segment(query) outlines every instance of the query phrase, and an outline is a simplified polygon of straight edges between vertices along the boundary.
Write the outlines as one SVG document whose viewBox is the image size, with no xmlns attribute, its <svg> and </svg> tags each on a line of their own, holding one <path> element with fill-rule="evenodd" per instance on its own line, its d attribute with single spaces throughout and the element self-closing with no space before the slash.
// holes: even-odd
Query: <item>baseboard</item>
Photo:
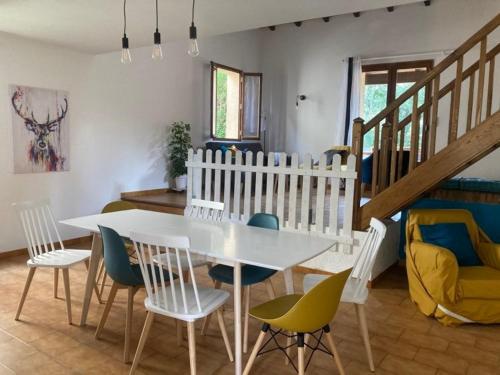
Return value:
<svg viewBox="0 0 500 375">
<path fill-rule="evenodd" d="M 64 240 L 63 243 L 65 247 L 70 247 L 87 242 L 91 241 L 92 239 L 92 234 L 87 236 L 80 237 Z M 10 251 L 0 252 L 0 259 L 8 258 L 22 255 L 26 255 L 29 253 L 28 252 L 27 248 L 20 248 L 22 249 L 8 250 Z"/>
</svg>

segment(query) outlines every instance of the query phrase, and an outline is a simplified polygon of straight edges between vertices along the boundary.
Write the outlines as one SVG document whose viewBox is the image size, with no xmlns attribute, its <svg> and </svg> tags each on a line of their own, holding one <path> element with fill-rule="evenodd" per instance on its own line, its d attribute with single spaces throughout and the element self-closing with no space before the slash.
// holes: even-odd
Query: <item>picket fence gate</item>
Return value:
<svg viewBox="0 0 500 375">
<path fill-rule="evenodd" d="M 257 152 L 255 166 L 252 151 L 246 151 L 244 163 L 242 152 L 227 151 L 223 163 L 221 149 L 215 152 L 214 160 L 212 150 L 189 149 L 188 153 L 187 168 L 187 211 L 191 206 L 191 200 L 195 198 L 224 203 L 223 220 L 227 220 L 246 223 L 253 214 L 262 212 L 275 214 L 279 219 L 281 230 L 304 232 L 334 239 L 338 245 L 331 249 L 329 253 L 305 263 L 305 267 L 334 271 L 352 263 L 356 253 L 356 249 L 364 234 L 353 230 L 354 188 L 356 176 L 356 158 L 353 154 L 348 157 L 346 165 L 342 166 L 340 155 L 334 155 L 332 165 L 327 167 L 325 155 L 321 155 L 318 165 L 313 167 L 311 154 L 306 154 L 299 165 L 299 154 L 293 153 L 287 166 L 287 155 L 283 153 L 268 153 L 266 166 L 263 152 Z M 341 196 L 341 186 L 345 194 Z M 334 258 L 332 253 L 339 253 Z"/>
</svg>

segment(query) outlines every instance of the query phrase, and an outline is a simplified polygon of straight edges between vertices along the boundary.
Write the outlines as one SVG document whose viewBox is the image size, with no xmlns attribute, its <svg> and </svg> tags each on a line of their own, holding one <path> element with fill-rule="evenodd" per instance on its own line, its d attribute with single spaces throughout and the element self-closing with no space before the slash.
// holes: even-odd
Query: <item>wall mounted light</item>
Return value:
<svg viewBox="0 0 500 375">
<path fill-rule="evenodd" d="M 269 30 L 271 31 L 275 31 L 276 30 L 276 26 L 272 25 L 274 26 L 269 26 Z"/>
<path fill-rule="evenodd" d="M 188 53 L 191 57 L 195 57 L 199 55 L 199 50 L 197 40 L 197 29 L 194 23 L 195 5 L 195 0 L 193 0 L 192 5 L 192 20 L 191 25 L 189 29 L 189 39 L 190 37 Z"/>
<path fill-rule="evenodd" d="M 322 18 L 325 23 L 331 22 L 330 21 L 330 17 L 324 17 Z"/>
<path fill-rule="evenodd" d="M 158 27 L 158 0 L 156 0 L 156 6 L 155 10 L 156 18 L 156 29 L 154 33 L 154 44 L 152 54 L 152 59 L 155 60 L 159 60 L 163 59 L 163 54 L 161 44 L 161 36 Z"/>
<path fill-rule="evenodd" d="M 354 12 L 353 15 L 355 18 L 359 18 L 361 14 L 360 12 Z"/>
<path fill-rule="evenodd" d="M 126 0 L 124 0 L 123 10 L 124 22 L 124 33 L 122 39 L 121 63 L 125 64 L 129 64 L 132 62 L 131 55 L 129 49 L 129 42 L 128 38 L 126 34 Z"/>
<path fill-rule="evenodd" d="M 301 27 L 302 25 L 302 21 L 297 21 L 299 22 L 294 22 L 295 26 L 297 27 Z"/>
<path fill-rule="evenodd" d="M 299 105 L 299 101 L 303 101 L 306 100 L 306 95 L 301 94 L 296 96 L 296 105 L 297 109 Z"/>
</svg>

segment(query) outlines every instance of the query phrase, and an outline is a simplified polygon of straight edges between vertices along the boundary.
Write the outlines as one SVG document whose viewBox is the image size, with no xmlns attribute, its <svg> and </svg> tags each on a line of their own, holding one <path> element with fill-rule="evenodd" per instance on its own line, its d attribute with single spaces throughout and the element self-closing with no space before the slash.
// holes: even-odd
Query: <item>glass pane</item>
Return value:
<svg viewBox="0 0 500 375">
<path fill-rule="evenodd" d="M 240 97 L 240 73 L 220 68 L 216 68 L 213 72 L 214 85 L 213 118 L 213 135 L 217 138 L 239 139 Z"/>
<path fill-rule="evenodd" d="M 383 71 L 376 71 L 363 73 L 362 91 L 361 96 L 362 103 L 361 104 L 361 116 L 365 121 L 366 123 L 388 106 L 387 105 L 388 87 L 388 70 Z M 374 131 L 372 130 L 365 134 L 363 146 L 364 151 L 368 151 L 371 152 L 373 148 L 374 138 Z"/>
<path fill-rule="evenodd" d="M 261 135 L 259 133 L 260 131 L 259 127 L 260 121 L 260 104 L 261 82 L 261 76 L 251 75 L 245 75 L 244 84 L 244 103 L 243 126 L 243 137 L 250 138 L 257 138 Z"/>
</svg>

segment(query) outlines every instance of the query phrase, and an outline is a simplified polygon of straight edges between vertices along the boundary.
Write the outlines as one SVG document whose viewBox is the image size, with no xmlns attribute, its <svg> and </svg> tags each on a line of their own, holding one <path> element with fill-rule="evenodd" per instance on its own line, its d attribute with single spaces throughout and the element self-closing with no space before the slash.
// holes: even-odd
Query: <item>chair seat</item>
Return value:
<svg viewBox="0 0 500 375">
<path fill-rule="evenodd" d="M 206 259 L 206 257 L 194 254 L 191 254 L 190 257 L 193 268 L 204 266 L 210 263 Z M 182 271 L 189 271 L 189 264 L 187 256 L 184 254 L 179 254 L 179 257 L 181 265 Z M 159 259 L 161 259 L 161 263 L 165 266 L 163 267 L 167 269 L 168 265 L 167 254 L 164 253 L 159 256 L 153 256 L 155 262 L 159 263 Z M 177 262 L 175 254 L 171 253 L 168 255 L 173 268 L 178 270 Z"/>
<path fill-rule="evenodd" d="M 474 266 L 470 267 L 459 267 L 459 283 L 462 288 L 464 298 L 487 299 L 492 299 L 496 300 L 500 299 L 500 270 L 485 266 Z"/>
<path fill-rule="evenodd" d="M 64 250 L 57 250 L 48 252 L 37 256 L 27 261 L 28 267 L 44 267 L 67 268 L 73 265 L 89 259 L 91 254 L 91 250 L 84 250 L 66 249 Z"/>
<path fill-rule="evenodd" d="M 368 297 L 369 292 L 367 287 L 361 288 L 357 290 L 359 284 L 357 279 L 350 277 L 346 282 L 341 298 L 341 302 L 348 303 L 365 304 Z M 303 284 L 304 293 L 306 293 L 321 281 L 325 280 L 329 276 L 318 274 L 308 274 L 304 277 Z"/>
<path fill-rule="evenodd" d="M 241 282 L 243 286 L 252 285 L 264 281 L 276 273 L 277 271 L 261 267 L 250 265 L 244 265 L 241 270 Z M 215 280 L 223 283 L 230 284 L 234 284 L 234 272 L 233 267 L 225 265 L 218 264 L 211 268 L 209 272 L 210 277 Z"/>
<path fill-rule="evenodd" d="M 282 316 L 290 310 L 303 296 L 299 294 L 292 294 L 288 295 L 282 296 L 254 307 L 250 309 L 249 314 L 253 317 L 264 322 L 270 323 L 274 320 Z M 288 327 L 278 327 L 285 329 Z"/>
<path fill-rule="evenodd" d="M 165 301 L 165 296 L 161 293 L 153 295 L 145 299 L 145 306 L 147 310 L 160 314 L 186 321 L 193 321 L 204 317 L 210 314 L 222 306 L 226 302 L 230 295 L 227 291 L 211 288 L 202 288 L 198 286 L 198 294 L 201 307 L 201 312 L 197 305 L 193 285 L 191 284 L 184 284 L 185 288 L 187 311 L 184 310 L 181 289 L 177 286 L 175 289 L 175 299 L 178 309 L 175 308 L 171 287 L 166 287 L 166 304 Z M 156 300 L 158 297 L 158 303 Z"/>
</svg>

